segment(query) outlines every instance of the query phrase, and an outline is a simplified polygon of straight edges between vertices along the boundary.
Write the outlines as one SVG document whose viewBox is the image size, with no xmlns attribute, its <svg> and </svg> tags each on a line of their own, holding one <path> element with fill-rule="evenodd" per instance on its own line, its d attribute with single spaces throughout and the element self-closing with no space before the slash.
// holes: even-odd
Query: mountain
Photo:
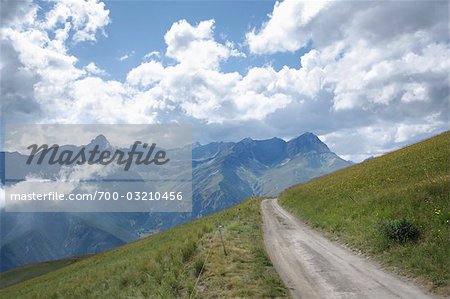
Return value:
<svg viewBox="0 0 450 299">
<path fill-rule="evenodd" d="M 239 203 L 245 198 L 256 195 L 275 195 L 290 186 L 351 165 L 331 151 L 317 136 L 311 133 L 306 133 L 287 142 L 279 138 L 263 140 L 244 139 L 238 142 L 215 142 L 204 145 L 197 144 L 192 148 L 193 208 L 192 213 L 38 213 L 10 213 L 0 212 L 1 237 L 0 266 L 2 271 L 24 264 L 90 253 L 97 253 L 137 239 L 143 236 L 172 227 L 191 220 L 226 208 Z M 97 144 L 102 148 L 110 148 L 110 144 L 105 136 L 99 135 L 85 147 L 92 148 Z M 14 168 L 14 176 L 24 177 L 31 172 L 41 172 L 37 165 L 25 168 Z M 18 153 L 3 153 L 11 161 L 23 161 L 27 157 Z M 48 178 L 56 177 L 60 169 L 59 164 L 46 168 Z M 135 172 L 130 174 L 137 178 L 145 178 L 146 173 L 139 169 Z M 68 145 L 61 148 L 75 148 Z M 30 250 L 19 250 L 26 247 Z"/>
<path fill-rule="evenodd" d="M 197 147 L 193 149 L 194 167 L 193 171 L 194 185 L 194 194 L 199 199 L 196 203 L 195 209 L 196 215 L 205 215 L 237 203 L 248 196 L 273 196 L 290 186 L 350 165 L 349 163 L 336 155 L 315 135 L 311 133 L 306 133 L 287 142 L 278 138 L 274 138 L 266 140 L 255 140 L 247 138 L 235 143 L 215 143 Z"/>
<path fill-rule="evenodd" d="M 262 233 L 261 198 L 251 198 L 232 207 L 153 235 L 104 253 L 84 258 L 65 267 L 65 260 L 33 265 L 0 274 L 2 280 L 17 282 L 35 276 L 36 271 L 49 272 L 48 268 L 61 268 L 54 271 L 19 284 L 0 290 L 1 298 L 45 298 L 58 297 L 91 298 L 154 297 L 171 298 L 186 297 L 217 298 L 288 298 L 288 290 L 282 284 L 265 252 Z M 325 232 L 326 236 L 381 262 L 388 269 L 392 267 L 447 298 L 449 294 L 448 219 L 449 215 L 448 202 L 450 184 L 449 169 L 449 149 L 450 133 L 448 132 L 417 144 L 290 188 L 280 195 L 279 202 L 290 211 L 315 228 Z M 421 234 L 418 240 L 401 244 L 385 240 L 379 230 L 380 222 L 404 218 L 412 220 L 420 227 Z M 220 153 L 213 149 L 208 152 L 204 151 L 198 153 L 197 159 L 214 159 Z M 218 227 L 219 223 L 227 253 L 224 253 Z M 227 145 L 228 152 L 226 156 L 231 155 L 235 144 Z M 245 151 L 249 161 L 259 158 Z M 275 140 L 266 144 L 281 146 L 282 142 Z M 280 159 L 264 159 L 265 163 L 274 163 Z M 245 145 L 250 145 L 256 141 L 246 140 Z M 218 143 L 208 148 L 219 148 Z"/>
<path fill-rule="evenodd" d="M 0 253 L 2 271 L 24 264 L 35 262 L 52 260 L 64 257 L 74 256 L 83 253 L 98 253 L 132 241 L 137 238 L 126 214 L 113 213 L 8 213 L 2 211 L 0 215 L 1 227 L 1 238 L 2 242 Z"/>
</svg>

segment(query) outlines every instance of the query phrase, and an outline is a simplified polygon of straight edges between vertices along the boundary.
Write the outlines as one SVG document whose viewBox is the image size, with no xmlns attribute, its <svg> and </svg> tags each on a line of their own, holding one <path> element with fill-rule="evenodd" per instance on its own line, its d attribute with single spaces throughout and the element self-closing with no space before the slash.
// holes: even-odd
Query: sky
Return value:
<svg viewBox="0 0 450 299">
<path fill-rule="evenodd" d="M 287 140 L 308 131 L 316 134 L 340 156 L 358 162 L 370 156 L 377 156 L 429 137 L 449 129 L 449 74 L 450 68 L 449 1 L 311 1 L 289 0 L 279 1 L 101 1 L 97 0 L 43 1 L 1 1 L 0 20 L 0 60 L 2 115 L 2 126 L 27 123 L 48 124 L 141 124 L 188 123 L 193 126 L 193 141 L 204 143 L 215 141 L 237 141 L 244 138 L 264 139 L 276 136 Z"/>
</svg>

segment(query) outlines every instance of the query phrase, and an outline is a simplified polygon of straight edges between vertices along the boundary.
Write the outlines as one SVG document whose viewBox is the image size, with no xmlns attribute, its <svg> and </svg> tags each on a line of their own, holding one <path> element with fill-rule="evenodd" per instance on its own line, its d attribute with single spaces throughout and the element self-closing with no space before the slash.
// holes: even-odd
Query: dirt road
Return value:
<svg viewBox="0 0 450 299">
<path fill-rule="evenodd" d="M 394 275 L 381 270 L 379 266 L 363 257 L 355 254 L 349 250 L 326 239 L 322 235 L 306 226 L 279 206 L 275 198 L 262 201 L 262 208 L 264 223 L 264 239 L 266 248 L 275 267 L 294 298 L 305 298 L 309 299 L 320 298 L 374 298 L 378 299 L 405 298 L 409 299 L 418 298 L 439 298 L 428 294 L 417 286 Z"/>
</svg>

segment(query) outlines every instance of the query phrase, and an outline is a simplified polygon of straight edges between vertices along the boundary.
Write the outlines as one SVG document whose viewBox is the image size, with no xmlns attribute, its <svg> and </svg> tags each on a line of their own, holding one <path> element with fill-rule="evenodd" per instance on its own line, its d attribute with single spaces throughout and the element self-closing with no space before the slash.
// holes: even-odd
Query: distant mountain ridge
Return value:
<svg viewBox="0 0 450 299">
<path fill-rule="evenodd" d="M 24 264 L 89 253 L 97 253 L 137 239 L 143 235 L 168 228 L 223 209 L 236 204 L 249 196 L 260 195 L 275 195 L 288 187 L 348 166 L 349 162 L 342 159 L 334 153 L 314 133 L 305 133 L 289 141 L 278 138 L 263 140 L 244 139 L 238 142 L 215 142 L 204 145 L 196 144 L 192 147 L 193 185 L 193 213 L 30 213 L 10 213 L 0 212 L 0 234 L 2 242 L 0 250 L 0 265 L 2 271 Z M 90 148 L 98 144 L 103 148 L 112 146 L 104 135 L 99 135 L 85 147 Z M 25 159 L 27 156 L 9 152 L 2 154 L 13 159 Z M 22 176 L 28 169 L 19 168 L 13 170 Z M 57 171 L 59 166 L 55 166 L 51 171 Z M 37 168 L 30 167 L 31 171 L 38 171 Z M 26 252 L 21 248 L 30 248 Z"/>
<path fill-rule="evenodd" d="M 193 149 L 193 158 L 194 164 L 193 177 L 197 179 L 197 184 L 194 183 L 194 192 L 201 200 L 195 203 L 202 205 L 194 210 L 198 215 L 204 215 L 240 202 L 243 198 L 254 195 L 275 195 L 290 186 L 350 165 L 350 163 L 342 159 L 335 154 L 314 134 L 307 132 L 289 141 L 278 138 L 263 140 L 254 140 L 250 138 L 246 138 L 236 143 L 231 142 L 225 143 L 213 143 L 202 146 L 198 146 Z M 214 193 L 214 198 L 207 196 Z"/>
<path fill-rule="evenodd" d="M 327 145 L 321 141 L 317 136 L 312 133 L 307 132 L 287 142 L 282 139 L 275 137 L 264 140 L 254 140 L 250 138 L 246 138 L 236 143 L 232 142 L 215 142 L 204 145 L 197 144 L 193 148 L 193 159 L 211 158 L 220 153 L 226 152 L 226 150 L 233 149 L 234 152 L 242 154 L 241 158 L 252 157 L 264 164 L 269 166 L 273 166 L 287 158 L 292 158 L 299 154 L 304 154 L 308 152 L 314 151 L 318 153 L 331 153 Z"/>
</svg>

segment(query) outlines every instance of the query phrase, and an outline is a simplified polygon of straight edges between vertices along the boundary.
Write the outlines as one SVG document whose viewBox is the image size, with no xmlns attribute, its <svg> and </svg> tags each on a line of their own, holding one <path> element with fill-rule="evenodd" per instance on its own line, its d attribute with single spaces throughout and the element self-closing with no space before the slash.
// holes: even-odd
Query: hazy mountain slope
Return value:
<svg viewBox="0 0 450 299">
<path fill-rule="evenodd" d="M 120 222 L 119 215 L 113 215 L 106 213 L 94 216 L 89 213 L 84 214 L 56 213 L 1 213 L 1 219 L 2 227 L 1 231 L 2 241 L 0 254 L 2 271 L 24 264 L 49 260 L 88 253 L 98 253 L 137 239 L 131 227 L 125 228 L 119 226 Z"/>
</svg>

